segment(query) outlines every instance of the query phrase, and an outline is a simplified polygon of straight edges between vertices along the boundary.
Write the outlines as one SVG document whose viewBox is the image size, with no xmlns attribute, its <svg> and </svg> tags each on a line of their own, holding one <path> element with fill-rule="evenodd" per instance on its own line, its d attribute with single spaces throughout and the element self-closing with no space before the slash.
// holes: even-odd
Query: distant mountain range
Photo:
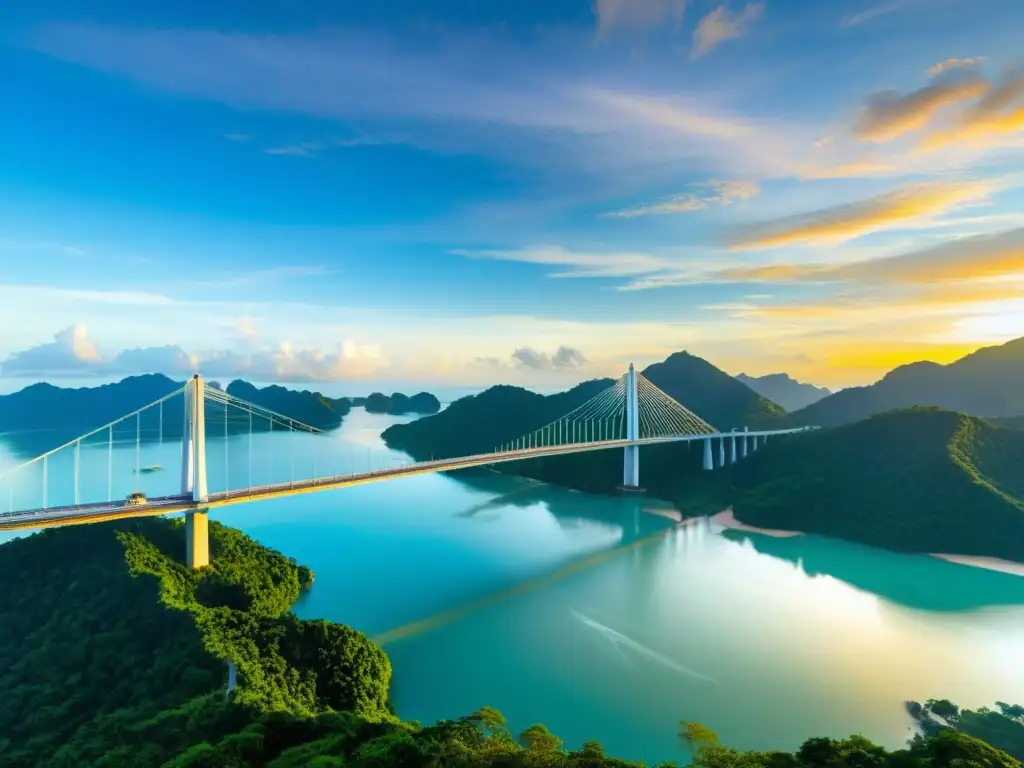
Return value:
<svg viewBox="0 0 1024 768">
<path fill-rule="evenodd" d="M 788 411 L 797 411 L 833 393 L 828 388 L 816 386 L 798 381 L 784 373 L 771 374 L 759 377 L 750 376 L 741 372 L 736 378 L 762 396 L 781 406 Z"/>
<path fill-rule="evenodd" d="M 183 384 L 159 373 L 125 378 L 119 382 L 86 388 L 64 388 L 45 383 L 34 384 L 12 394 L 0 396 L 0 433 L 6 433 L 5 440 L 21 453 L 40 453 L 134 411 L 179 389 Z M 352 407 L 365 405 L 370 412 L 396 414 L 436 412 L 441 408 L 437 398 L 426 392 L 409 397 L 400 393 L 389 396 L 375 393 L 356 402 L 348 398 L 331 398 L 314 391 L 290 389 L 276 385 L 259 388 L 244 380 L 234 380 L 225 388 L 228 394 L 322 430 L 337 429 Z M 183 421 L 181 398 L 168 400 L 163 409 L 162 435 L 166 438 L 180 438 Z M 141 424 L 144 440 L 155 439 L 160 433 L 158 411 L 144 414 Z M 207 417 L 215 421 L 224 419 L 219 405 L 209 404 Z M 256 419 L 252 426 L 256 431 L 269 428 L 268 422 Z M 230 432 L 235 433 L 243 429 L 242 422 L 229 423 Z"/>
<path fill-rule="evenodd" d="M 929 362 L 919 362 L 896 368 L 878 382 L 869 386 L 843 389 L 789 415 L 793 425 L 834 426 L 859 420 L 880 412 L 915 406 L 933 406 L 983 417 L 1014 417 L 1024 415 L 1024 337 L 1001 345 L 983 348 L 955 362 L 945 365 Z"/>
</svg>

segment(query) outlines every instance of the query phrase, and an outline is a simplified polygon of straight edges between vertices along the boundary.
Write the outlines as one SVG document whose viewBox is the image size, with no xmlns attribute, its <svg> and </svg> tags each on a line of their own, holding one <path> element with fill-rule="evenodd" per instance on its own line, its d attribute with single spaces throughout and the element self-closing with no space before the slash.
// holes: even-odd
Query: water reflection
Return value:
<svg viewBox="0 0 1024 768">
<path fill-rule="evenodd" d="M 854 543 L 809 536 L 781 538 L 754 533 L 727 530 L 721 533 L 728 540 L 747 543 L 757 552 L 792 563 L 801 572 L 812 578 L 831 577 L 900 605 L 915 609 L 937 612 L 961 612 L 993 606 L 1024 605 L 1024 579 L 1018 576 L 952 563 L 925 555 L 901 555 Z"/>
</svg>

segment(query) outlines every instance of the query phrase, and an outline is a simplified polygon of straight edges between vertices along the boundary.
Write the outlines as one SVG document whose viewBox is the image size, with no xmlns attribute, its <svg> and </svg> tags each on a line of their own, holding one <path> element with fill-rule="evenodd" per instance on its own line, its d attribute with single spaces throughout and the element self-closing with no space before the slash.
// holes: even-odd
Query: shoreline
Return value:
<svg viewBox="0 0 1024 768">
<path fill-rule="evenodd" d="M 730 507 L 709 518 L 712 523 L 716 524 L 728 529 L 762 534 L 776 538 L 791 538 L 805 535 L 804 532 L 781 529 L 774 529 L 762 528 L 746 524 L 736 519 L 732 508 Z"/>
<path fill-rule="evenodd" d="M 1024 577 L 1024 563 L 1015 562 L 992 557 L 935 553 L 928 553 L 931 557 L 957 564 L 984 569 L 1017 576 Z"/>
<path fill-rule="evenodd" d="M 938 553 L 922 553 L 929 557 L 939 559 L 951 563 L 1017 576 L 1024 577 L 1024 564 L 992 557 Z M 711 522 L 728 529 L 760 534 L 777 538 L 790 538 L 805 535 L 805 532 L 780 529 L 768 529 L 748 525 L 736 519 L 731 507 L 709 518 Z"/>
</svg>

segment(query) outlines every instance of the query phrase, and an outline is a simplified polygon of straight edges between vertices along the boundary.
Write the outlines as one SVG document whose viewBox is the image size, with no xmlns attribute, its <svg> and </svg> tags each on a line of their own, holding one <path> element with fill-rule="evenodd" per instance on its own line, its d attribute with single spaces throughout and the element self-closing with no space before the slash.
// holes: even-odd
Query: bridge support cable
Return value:
<svg viewBox="0 0 1024 768">
<path fill-rule="evenodd" d="M 217 485 L 225 491 L 242 490 L 231 486 L 232 473 L 238 485 L 242 474 L 246 474 L 246 488 L 251 489 L 260 482 L 296 482 L 296 443 L 301 439 L 300 434 L 319 435 L 324 431 L 267 408 L 234 396 L 218 388 L 207 385 L 204 389 L 204 399 L 215 405 L 216 410 L 207 409 L 211 415 L 216 413 L 216 418 L 223 419 L 223 429 L 217 428 L 218 441 L 223 443 L 218 449 L 223 451 L 223 478 L 219 478 Z M 279 432 L 287 432 L 288 463 L 283 472 L 270 467 L 272 476 L 255 483 L 253 475 L 254 453 L 257 443 L 254 439 L 254 432 Z M 233 474 L 231 461 L 232 442 L 236 451 L 241 445 L 248 453 L 243 471 L 238 469 L 241 457 L 235 452 L 235 469 Z M 280 477 L 287 472 L 287 478 Z"/>
<path fill-rule="evenodd" d="M 615 428 L 617 423 L 621 426 L 626 390 L 626 377 L 623 376 L 613 384 L 565 415 L 499 448 L 494 452 L 529 450 L 538 448 L 589 443 L 605 440 L 625 439 L 624 430 Z"/>
<path fill-rule="evenodd" d="M 640 404 L 640 413 L 641 437 L 698 436 L 703 435 L 718 434 L 719 430 L 693 413 L 654 385 L 642 373 L 636 373 L 637 393 Z"/>
<path fill-rule="evenodd" d="M 179 387 L 162 397 L 101 426 L 97 427 L 31 459 L 0 473 L 0 488 L 6 486 L 7 510 L 0 517 L 28 514 L 34 515 L 66 508 L 124 502 L 120 494 L 135 491 L 158 495 L 174 494 L 174 489 L 164 489 L 165 478 L 153 473 L 143 472 L 142 454 L 151 450 L 159 457 L 164 440 L 164 407 L 181 407 L 184 397 L 184 387 Z"/>
</svg>

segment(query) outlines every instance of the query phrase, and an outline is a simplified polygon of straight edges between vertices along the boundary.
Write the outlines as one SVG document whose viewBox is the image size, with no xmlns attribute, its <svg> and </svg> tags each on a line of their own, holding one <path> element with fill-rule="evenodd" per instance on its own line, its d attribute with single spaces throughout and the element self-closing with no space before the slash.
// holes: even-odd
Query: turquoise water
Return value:
<svg viewBox="0 0 1024 768">
<path fill-rule="evenodd" d="M 650 499 L 595 497 L 485 472 L 458 477 L 430 475 L 224 509 L 215 516 L 315 569 L 317 583 L 295 608 L 302 617 L 321 617 L 349 624 L 382 641 L 394 665 L 393 698 L 401 716 L 426 721 L 466 714 L 486 704 L 502 710 L 515 730 L 543 721 L 572 747 L 595 737 L 613 754 L 646 760 L 685 759 L 674 744 L 677 720 L 700 720 L 736 748 L 794 748 L 809 736 L 860 733 L 894 748 L 911 734 L 902 701 L 946 696 L 965 706 L 1024 700 L 1024 579 L 915 556 L 900 555 L 812 536 L 783 539 L 721 531 L 704 520 L 680 528 L 648 511 Z M 291 470 L 324 473 L 406 460 L 384 449 L 378 433 L 395 419 L 355 410 L 338 433 L 328 437 L 265 435 L 210 444 L 210 487 L 223 487 L 226 474 L 233 484 L 287 479 Z M 115 449 L 117 494 L 141 488 L 151 495 L 175 490 L 178 446 L 142 445 L 140 463 L 164 465 L 165 471 L 136 477 L 134 443 Z M 106 492 L 106 451 L 83 451 L 83 495 Z M 48 477 L 50 499 L 72 494 L 51 466 Z M 15 489 L 27 499 L 37 478 L 25 477 Z"/>
</svg>

